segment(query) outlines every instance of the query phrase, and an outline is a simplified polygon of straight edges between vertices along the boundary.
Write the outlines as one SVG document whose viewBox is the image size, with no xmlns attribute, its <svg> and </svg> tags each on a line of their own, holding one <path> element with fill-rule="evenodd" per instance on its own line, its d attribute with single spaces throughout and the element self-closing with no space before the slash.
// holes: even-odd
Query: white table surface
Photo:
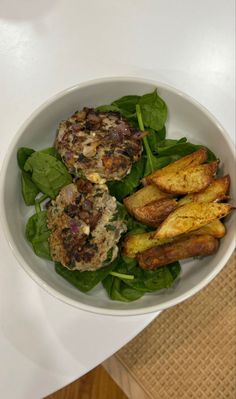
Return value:
<svg viewBox="0 0 236 399">
<path fill-rule="evenodd" d="M 75 0 L 1 0 L 0 6 L 0 160 L 1 165 L 9 144 L 16 131 L 30 113 L 45 100 L 64 88 L 95 77 L 126 75 L 152 78 L 172 85 L 193 96 L 210 110 L 234 138 L 234 83 L 235 5 L 233 0 L 108 0 L 93 1 Z M 40 398 L 58 389 L 84 374 L 118 350 L 155 318 L 157 314 L 125 318 L 100 316 L 73 309 L 50 296 L 37 286 L 18 266 L 0 230 L 0 397 L 6 399 Z"/>
</svg>

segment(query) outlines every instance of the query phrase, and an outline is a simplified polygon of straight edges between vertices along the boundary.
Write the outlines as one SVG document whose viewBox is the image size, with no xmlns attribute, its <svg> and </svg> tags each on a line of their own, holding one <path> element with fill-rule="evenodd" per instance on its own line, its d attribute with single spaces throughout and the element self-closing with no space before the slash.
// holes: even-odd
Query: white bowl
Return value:
<svg viewBox="0 0 236 399">
<path fill-rule="evenodd" d="M 25 206 L 22 199 L 20 184 L 20 174 L 16 160 L 17 149 L 22 146 L 40 149 L 51 146 L 54 141 L 57 127 L 60 121 L 84 106 L 96 106 L 110 103 L 121 96 L 131 94 L 143 94 L 151 91 L 157 87 L 160 94 L 166 102 L 169 110 L 169 117 L 167 125 L 167 138 L 179 138 L 185 136 L 194 143 L 205 145 L 218 155 L 222 163 L 222 173 L 229 173 L 231 177 L 231 196 L 236 199 L 235 158 L 234 147 L 227 133 L 211 114 L 193 99 L 175 89 L 158 82 L 135 78 L 125 78 L 121 77 L 90 81 L 65 90 L 46 102 L 31 115 L 15 136 L 6 156 L 1 173 L 1 186 L 0 209 L 3 230 L 6 234 L 9 245 L 19 263 L 29 275 L 34 280 L 49 293 L 70 305 L 92 312 L 111 315 L 136 315 L 165 309 L 178 303 L 190 297 L 204 287 L 217 275 L 227 262 L 235 247 L 235 215 L 231 215 L 226 222 L 228 233 L 221 241 L 220 249 L 215 255 L 201 260 L 195 260 L 182 262 L 182 272 L 179 280 L 174 287 L 161 293 L 146 294 L 140 300 L 129 303 L 124 303 L 112 301 L 108 298 L 104 289 L 100 285 L 87 294 L 80 292 L 55 272 L 53 263 L 45 261 L 35 255 L 24 234 L 26 220 L 32 210 Z"/>
</svg>

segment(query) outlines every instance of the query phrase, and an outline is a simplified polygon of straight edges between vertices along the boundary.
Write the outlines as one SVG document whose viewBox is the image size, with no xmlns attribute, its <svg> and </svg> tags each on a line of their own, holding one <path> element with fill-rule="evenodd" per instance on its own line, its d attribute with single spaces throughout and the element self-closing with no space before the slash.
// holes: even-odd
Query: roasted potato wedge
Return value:
<svg viewBox="0 0 236 399">
<path fill-rule="evenodd" d="M 189 233 L 189 234 L 193 234 L 198 235 L 205 234 L 210 235 L 216 238 L 220 238 L 224 237 L 226 233 L 226 229 L 224 225 L 221 221 L 217 219 L 206 225 L 197 230 L 195 230 Z"/>
<path fill-rule="evenodd" d="M 172 194 L 181 195 L 185 194 L 198 192 L 205 189 L 210 185 L 217 170 L 218 166 L 218 161 L 215 161 L 211 163 L 192 167 L 176 172 L 174 172 L 158 176 L 152 179 L 153 183 L 157 185 L 160 190 Z"/>
<path fill-rule="evenodd" d="M 196 230 L 205 225 L 217 219 L 220 219 L 228 215 L 234 208 L 231 204 L 217 203 L 199 203 L 195 202 L 193 203 L 189 203 L 178 208 L 169 215 L 164 221 L 159 228 L 155 234 L 155 238 L 165 239 L 166 238 L 172 238 L 182 234 L 186 234 L 191 231 Z"/>
<path fill-rule="evenodd" d="M 136 208 L 134 208 L 133 213 L 134 217 L 139 221 L 142 223 L 152 227 L 158 227 L 161 223 L 173 210 L 177 208 L 177 201 L 174 199 L 169 198 L 166 198 L 162 199 L 153 201 L 147 205 Z"/>
<path fill-rule="evenodd" d="M 124 241 L 123 248 L 123 254 L 128 257 L 136 257 L 137 254 L 142 252 L 154 246 L 158 246 L 164 244 L 168 242 L 173 241 L 173 239 L 166 239 L 162 240 L 154 238 L 154 233 L 152 232 L 149 232 L 145 233 L 131 235 L 127 235 Z"/>
<path fill-rule="evenodd" d="M 229 175 L 226 175 L 226 176 L 213 180 L 213 182 L 204 190 L 200 192 L 196 193 L 190 194 L 180 199 L 178 203 L 180 206 L 190 202 L 210 202 L 223 200 L 228 198 L 227 195 L 229 191 L 230 183 L 230 179 Z"/>
<path fill-rule="evenodd" d="M 124 243 L 123 252 L 125 256 L 132 257 L 136 257 L 137 254 L 155 246 L 163 245 L 164 243 L 171 242 L 175 240 L 174 238 L 168 239 L 159 239 L 155 238 L 153 232 L 149 232 L 147 233 L 142 233 L 133 235 L 129 235 L 125 238 Z M 204 226 L 197 230 L 188 233 L 188 235 L 210 235 L 216 238 L 220 238 L 225 235 L 226 231 L 224 224 L 220 220 L 216 220 Z"/>
<path fill-rule="evenodd" d="M 175 173 L 185 169 L 191 167 L 197 166 L 207 161 L 207 149 L 203 147 L 189 155 L 185 156 L 161 169 L 160 169 L 143 179 L 144 184 L 152 184 L 154 181 L 156 177 L 163 176 L 164 174 Z"/>
<path fill-rule="evenodd" d="M 153 201 L 158 200 L 164 198 L 171 197 L 171 195 L 162 192 L 154 185 L 149 185 L 145 187 L 144 187 L 128 197 L 125 198 L 123 202 L 128 211 L 132 216 L 133 214 L 133 210 L 138 207 L 143 206 Z"/>
<path fill-rule="evenodd" d="M 152 270 L 157 268 L 179 260 L 193 257 L 198 256 L 206 256 L 210 255 L 214 253 L 218 250 L 219 244 L 219 240 L 215 238 L 210 235 L 192 235 L 157 247 L 156 246 L 141 253 L 137 256 L 140 267 L 147 270 Z"/>
</svg>

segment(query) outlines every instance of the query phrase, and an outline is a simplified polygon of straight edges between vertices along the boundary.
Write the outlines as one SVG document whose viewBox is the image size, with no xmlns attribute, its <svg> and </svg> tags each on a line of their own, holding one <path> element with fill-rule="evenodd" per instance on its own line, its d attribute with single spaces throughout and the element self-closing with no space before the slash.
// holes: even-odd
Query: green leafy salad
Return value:
<svg viewBox="0 0 236 399">
<path fill-rule="evenodd" d="M 125 236 L 145 232 L 150 232 L 154 229 L 135 220 L 127 211 L 123 203 L 124 198 L 132 194 L 140 188 L 142 179 L 157 170 L 201 148 L 201 146 L 190 143 L 184 136 L 178 140 L 166 138 L 166 123 L 168 115 L 167 106 L 156 90 L 143 96 L 131 95 L 118 99 L 111 104 L 97 107 L 96 111 L 106 113 L 118 114 L 134 128 L 145 133 L 142 138 L 142 145 L 143 149 L 137 161 L 133 162 L 131 170 L 127 175 L 120 180 L 107 181 L 109 194 L 116 199 L 117 212 L 115 217 L 126 226 L 118 242 L 118 251 L 115 257 L 110 250 L 101 268 L 94 270 L 74 270 L 63 265 L 59 261 L 54 262 L 56 273 L 85 294 L 97 285 L 101 282 L 110 300 L 129 302 L 139 299 L 146 293 L 156 292 L 171 287 L 180 274 L 181 270 L 179 262 L 172 263 L 154 270 L 145 270 L 139 267 L 136 258 L 129 258 L 122 253 L 122 246 Z M 25 230 L 26 238 L 32 246 L 34 252 L 38 256 L 53 262 L 49 241 L 51 231 L 48 225 L 48 207 L 57 197 L 62 189 L 73 182 L 78 176 L 77 172 L 67 167 L 57 148 L 53 147 L 36 151 L 30 148 L 18 148 L 17 159 L 21 174 L 21 182 L 22 194 L 25 204 L 32 207 L 34 212 L 27 222 Z M 216 159 L 214 154 L 208 149 L 208 162 Z M 114 226 L 110 223 L 106 228 L 112 233 Z M 49 263 L 44 267 L 52 267 Z M 70 213 L 74 210 L 69 208 Z"/>
</svg>

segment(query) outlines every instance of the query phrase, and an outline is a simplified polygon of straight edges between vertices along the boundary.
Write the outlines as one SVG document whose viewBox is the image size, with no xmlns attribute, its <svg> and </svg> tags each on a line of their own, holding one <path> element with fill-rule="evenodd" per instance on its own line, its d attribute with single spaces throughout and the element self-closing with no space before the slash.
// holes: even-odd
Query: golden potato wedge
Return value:
<svg viewBox="0 0 236 399">
<path fill-rule="evenodd" d="M 129 235 L 125 238 L 124 243 L 123 252 L 125 256 L 132 257 L 136 257 L 137 254 L 155 246 L 163 245 L 164 243 L 171 242 L 175 240 L 175 238 L 169 239 L 159 239 L 155 238 L 153 232 L 149 232 L 147 233 L 142 233 L 133 235 Z M 221 238 L 225 235 L 226 231 L 224 224 L 218 219 L 204 226 L 197 230 L 188 233 L 188 235 L 203 235 L 205 234 L 210 235 L 216 238 Z"/>
<path fill-rule="evenodd" d="M 186 234 L 192 231 L 196 230 L 205 225 L 217 219 L 220 219 L 228 215 L 234 208 L 231 204 L 217 203 L 202 203 L 192 202 L 194 203 L 189 203 L 178 208 L 169 215 L 164 221 L 156 232 L 154 237 L 162 239 L 167 238 L 172 238 L 182 234 Z"/>
<path fill-rule="evenodd" d="M 171 195 L 162 192 L 154 185 L 149 185 L 145 187 L 144 187 L 128 197 L 126 197 L 123 202 L 125 206 L 130 214 L 133 215 L 133 210 L 138 207 L 143 206 L 155 200 L 158 200 L 164 198 L 171 197 Z"/>
<path fill-rule="evenodd" d="M 178 203 L 180 206 L 190 202 L 210 202 L 223 200 L 228 198 L 227 195 L 229 191 L 230 183 L 230 179 L 229 174 L 225 176 L 220 178 L 215 179 L 206 189 L 200 192 L 196 193 L 190 194 L 180 199 Z"/>
<path fill-rule="evenodd" d="M 171 173 L 175 173 L 185 169 L 191 167 L 197 166 L 207 161 L 207 149 L 203 147 L 189 155 L 185 156 L 163 168 L 156 171 L 151 174 L 144 179 L 144 184 L 152 184 L 154 179 L 159 176 L 163 176 L 164 174 Z"/>
<path fill-rule="evenodd" d="M 198 256 L 207 256 L 211 255 L 217 251 L 219 247 L 219 240 L 209 235 L 193 235 L 156 247 L 147 250 L 139 254 L 137 257 L 140 267 L 147 270 L 152 270 L 157 268 L 179 260 L 193 257 Z"/>
<path fill-rule="evenodd" d="M 224 237 L 226 233 L 226 229 L 224 225 L 221 221 L 217 219 L 206 225 L 197 230 L 195 230 L 189 233 L 189 234 L 193 234 L 197 235 L 206 234 L 210 235 L 216 238 L 220 238 Z"/>
<path fill-rule="evenodd" d="M 133 213 L 134 217 L 139 221 L 142 223 L 152 227 L 158 227 L 161 223 L 173 210 L 177 208 L 177 201 L 174 199 L 168 198 L 164 198 L 162 199 L 153 201 L 147 205 L 136 208 L 134 208 Z"/>
<path fill-rule="evenodd" d="M 218 161 L 214 161 L 214 162 L 188 168 L 175 173 L 170 173 L 159 176 L 152 179 L 153 183 L 157 185 L 160 190 L 172 194 L 181 195 L 191 193 L 198 192 L 205 189 L 210 185 L 217 170 L 218 166 Z"/>
<path fill-rule="evenodd" d="M 173 239 L 166 239 L 162 240 L 154 238 L 154 233 L 152 232 L 146 232 L 148 233 L 144 233 L 132 235 L 127 235 L 124 241 L 123 246 L 123 254 L 128 257 L 136 257 L 137 254 L 142 252 L 154 246 L 156 246 L 164 244 L 168 242 L 173 241 Z"/>
</svg>

